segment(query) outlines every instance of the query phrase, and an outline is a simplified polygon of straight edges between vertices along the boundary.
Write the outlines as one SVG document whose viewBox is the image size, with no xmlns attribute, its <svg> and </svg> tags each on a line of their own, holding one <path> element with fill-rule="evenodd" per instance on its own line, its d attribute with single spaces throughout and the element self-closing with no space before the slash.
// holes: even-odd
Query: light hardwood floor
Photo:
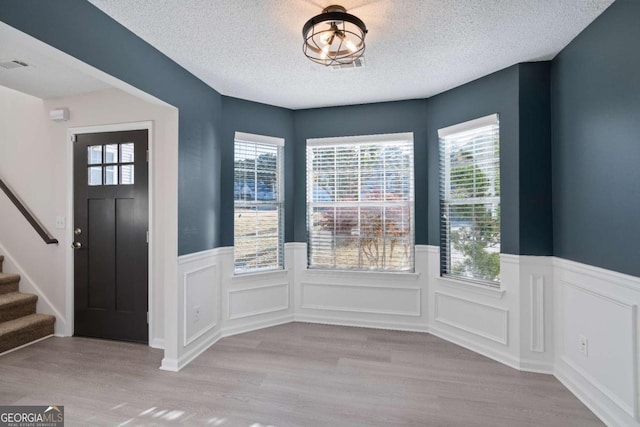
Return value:
<svg viewBox="0 0 640 427">
<path fill-rule="evenodd" d="M 489 426 L 602 426 L 601 422 L 552 376 L 520 372 L 428 334 L 298 323 L 292 323 L 223 339 L 178 373 L 159 371 L 162 352 L 142 345 L 81 338 L 51 338 L 0 358 L 0 404 L 61 404 L 65 406 L 66 426 L 125 425 L 129 426 L 165 424 L 260 427 L 273 426 Z"/>
</svg>

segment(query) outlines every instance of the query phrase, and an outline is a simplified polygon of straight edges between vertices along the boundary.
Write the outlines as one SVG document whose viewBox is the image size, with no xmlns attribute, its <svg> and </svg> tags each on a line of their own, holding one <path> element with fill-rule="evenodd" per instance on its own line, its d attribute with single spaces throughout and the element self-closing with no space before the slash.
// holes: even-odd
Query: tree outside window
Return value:
<svg viewBox="0 0 640 427">
<path fill-rule="evenodd" d="M 441 156 L 441 274 L 479 281 L 495 285 L 499 284 L 500 264 L 500 205 L 499 130 L 496 116 L 488 116 L 495 117 L 494 123 L 485 123 L 442 136 L 440 140 Z"/>
</svg>

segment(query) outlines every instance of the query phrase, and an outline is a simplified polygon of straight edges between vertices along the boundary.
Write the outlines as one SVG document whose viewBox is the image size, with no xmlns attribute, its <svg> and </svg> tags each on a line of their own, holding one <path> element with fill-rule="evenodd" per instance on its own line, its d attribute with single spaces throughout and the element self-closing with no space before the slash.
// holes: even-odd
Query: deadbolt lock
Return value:
<svg viewBox="0 0 640 427">
<path fill-rule="evenodd" d="M 77 227 L 74 230 L 74 234 L 77 235 L 83 234 L 82 233 L 82 232 L 81 228 Z"/>
</svg>

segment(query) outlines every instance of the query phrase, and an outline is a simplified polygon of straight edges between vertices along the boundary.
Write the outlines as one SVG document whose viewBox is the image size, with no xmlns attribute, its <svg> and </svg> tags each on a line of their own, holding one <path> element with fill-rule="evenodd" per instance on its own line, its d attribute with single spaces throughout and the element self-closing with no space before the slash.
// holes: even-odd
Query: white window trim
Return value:
<svg viewBox="0 0 640 427">
<path fill-rule="evenodd" d="M 307 147 L 312 146 L 312 147 L 319 146 L 329 146 L 345 144 L 361 144 L 370 143 L 381 144 L 388 143 L 390 144 L 404 142 L 414 142 L 414 136 L 413 132 L 407 132 L 405 133 L 377 134 L 371 135 L 364 135 L 341 137 L 337 137 L 315 138 L 307 139 Z"/>
<path fill-rule="evenodd" d="M 497 113 L 471 120 L 461 123 L 442 128 L 438 130 L 438 134 L 439 138 L 444 138 L 456 134 L 465 132 L 476 129 L 482 127 L 491 125 L 495 125 L 499 123 L 498 113 Z"/>
<path fill-rule="evenodd" d="M 269 144 L 284 147 L 285 143 L 285 139 L 277 137 L 268 136 L 235 131 L 234 142 L 237 140 L 256 143 Z"/>
<path fill-rule="evenodd" d="M 285 204 L 284 193 L 284 172 L 285 168 L 284 159 L 284 153 L 285 139 L 277 137 L 248 133 L 236 131 L 234 135 L 234 151 L 236 141 L 260 144 L 268 144 L 283 148 L 282 153 L 282 158 L 277 159 L 280 164 L 278 180 L 278 200 L 273 204 L 280 205 L 279 220 L 280 225 L 284 227 L 284 208 Z M 275 267 L 254 270 L 236 271 L 235 266 L 235 249 L 233 256 L 233 265 L 234 263 L 233 274 L 234 277 L 246 277 L 264 274 L 276 273 L 286 271 L 284 247 L 284 229 L 282 231 L 282 240 L 279 245 L 279 251 L 278 258 L 282 260 L 281 264 Z M 235 245 L 235 230 L 234 232 L 234 247 Z M 235 209 L 235 198 L 234 200 L 234 211 Z M 235 153 L 234 155 L 234 165 L 235 163 Z"/>
<path fill-rule="evenodd" d="M 442 140 L 453 135 L 462 134 L 466 132 L 474 131 L 479 128 L 495 125 L 499 125 L 499 112 L 493 114 L 470 120 L 443 128 L 438 129 L 439 145 L 442 144 Z M 492 282 L 473 278 L 469 278 L 442 272 L 442 264 L 439 267 L 441 271 L 440 278 L 445 282 L 460 284 L 477 288 L 486 288 L 494 291 L 502 297 L 502 282 L 499 275 L 498 282 Z M 445 184 L 444 182 L 445 191 L 450 188 L 449 176 L 445 174 Z M 442 216 L 438 219 L 440 223 L 439 227 L 442 227 Z M 500 206 L 502 205 L 502 197 L 499 196 Z M 445 159 L 449 169 L 449 159 Z M 502 245 L 502 234 L 499 241 Z M 441 244 L 439 249 L 443 250 Z M 443 201 L 440 198 L 440 203 Z"/>
<path fill-rule="evenodd" d="M 380 145 L 404 143 L 409 143 L 414 146 L 414 132 L 402 132 L 400 133 L 394 133 L 350 136 L 315 138 L 310 138 L 306 140 L 306 145 L 305 150 L 310 147 L 334 146 L 339 145 L 375 144 Z M 411 176 L 413 192 L 411 206 L 413 214 L 411 218 L 412 244 L 411 251 L 412 263 L 413 263 L 411 271 L 355 269 L 356 268 L 338 268 L 318 267 L 310 266 L 308 257 L 306 271 L 321 274 L 356 274 L 365 273 L 378 276 L 389 275 L 412 277 L 416 276 L 415 269 L 415 165 L 413 165 L 413 176 Z M 309 234 L 309 208 L 317 204 L 328 205 L 328 202 L 311 202 L 307 200 L 306 204 L 307 218 L 307 237 Z M 305 193 L 308 199 L 309 194 L 309 189 L 307 188 Z M 379 202 L 371 202 L 371 205 L 377 205 Z M 308 175 L 307 165 L 305 165 L 306 175 Z M 308 184 L 308 176 L 305 179 Z M 334 202 L 333 206 L 339 205 Z"/>
</svg>

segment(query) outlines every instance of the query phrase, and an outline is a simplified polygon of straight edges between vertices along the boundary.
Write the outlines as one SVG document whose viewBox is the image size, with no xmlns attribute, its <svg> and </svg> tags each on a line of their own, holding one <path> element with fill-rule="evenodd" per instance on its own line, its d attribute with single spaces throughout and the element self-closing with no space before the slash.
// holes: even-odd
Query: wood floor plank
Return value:
<svg viewBox="0 0 640 427">
<path fill-rule="evenodd" d="M 159 371 L 163 352 L 142 345 L 84 338 L 51 338 L 0 358 L 0 404 L 64 404 L 68 426 L 161 425 L 203 425 L 227 427 L 416 426 L 512 427 L 527 426 L 603 426 L 601 422 L 552 376 L 520 372 L 428 334 L 300 323 L 291 323 L 223 339 L 178 373 Z"/>
</svg>

